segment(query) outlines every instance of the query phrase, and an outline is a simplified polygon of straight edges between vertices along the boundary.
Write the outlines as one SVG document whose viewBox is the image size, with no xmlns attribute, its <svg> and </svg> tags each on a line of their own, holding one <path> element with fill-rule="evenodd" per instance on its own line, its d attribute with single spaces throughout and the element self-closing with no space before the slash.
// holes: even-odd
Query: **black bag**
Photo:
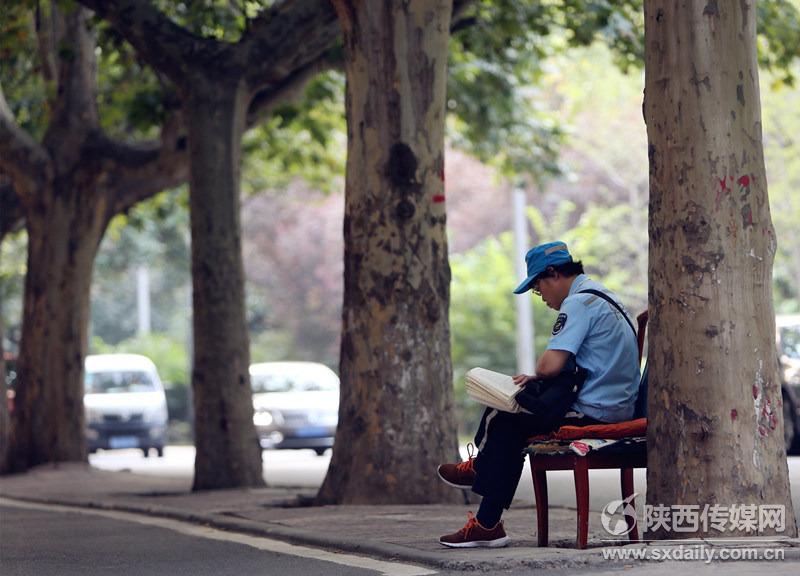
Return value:
<svg viewBox="0 0 800 576">
<path fill-rule="evenodd" d="M 540 418 L 543 426 L 551 429 L 561 422 L 578 395 L 588 374 L 587 370 L 577 365 L 574 355 L 571 354 L 565 366 L 556 377 L 544 379 L 538 378 L 526 383 L 522 391 L 517 394 L 515 398 L 517 402 L 523 409 Z"/>
</svg>

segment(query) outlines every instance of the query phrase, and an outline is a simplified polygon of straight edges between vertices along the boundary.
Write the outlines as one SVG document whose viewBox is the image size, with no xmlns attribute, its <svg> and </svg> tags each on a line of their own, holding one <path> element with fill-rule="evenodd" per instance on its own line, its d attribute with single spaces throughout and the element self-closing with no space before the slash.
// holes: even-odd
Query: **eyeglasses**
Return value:
<svg viewBox="0 0 800 576">
<path fill-rule="evenodd" d="M 534 280 L 531 285 L 531 289 L 536 296 L 542 296 L 541 287 L 541 282 L 545 279 L 550 277 L 553 275 L 547 271 L 546 271 L 541 274 L 537 276 Z"/>
</svg>

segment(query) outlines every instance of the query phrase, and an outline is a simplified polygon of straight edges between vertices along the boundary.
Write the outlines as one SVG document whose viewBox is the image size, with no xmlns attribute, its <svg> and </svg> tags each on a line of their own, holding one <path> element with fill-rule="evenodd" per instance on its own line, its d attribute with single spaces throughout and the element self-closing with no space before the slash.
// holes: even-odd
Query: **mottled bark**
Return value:
<svg viewBox="0 0 800 576">
<path fill-rule="evenodd" d="M 51 118 L 42 143 L 37 142 L 17 125 L 0 92 L 0 170 L 10 178 L 24 214 L 28 235 L 28 255 L 16 396 L 8 468 L 19 472 L 43 462 L 86 461 L 83 403 L 83 363 L 87 346 L 91 273 L 97 249 L 110 218 L 137 202 L 186 179 L 187 156 L 172 133 L 163 132 L 164 141 L 133 146 L 108 139 L 99 129 L 95 98 L 94 42 L 86 27 L 87 11 L 74 8 L 63 13 L 55 8 L 46 23 L 56 31 L 41 30 L 48 40 L 42 46 L 50 46 L 55 38 L 60 48 L 53 56 L 57 86 L 51 92 Z"/>
<path fill-rule="evenodd" d="M 221 87 L 216 98 L 207 98 L 214 91 L 208 87 L 189 99 L 187 106 L 191 176 L 190 206 L 192 239 L 192 263 L 195 353 L 192 380 L 194 404 L 196 456 L 194 490 L 263 485 L 261 450 L 253 423 L 253 410 L 249 374 L 249 350 L 244 301 L 244 274 L 241 248 L 239 183 L 241 138 L 247 109 L 247 93 L 239 86 Z"/>
<path fill-rule="evenodd" d="M 646 2 L 646 91 L 645 106 L 650 156 L 650 358 L 648 504 L 718 506 L 728 507 L 753 504 L 785 506 L 787 537 L 796 535 L 781 421 L 781 394 L 777 370 L 772 292 L 772 266 L 776 243 L 769 207 L 763 154 L 756 46 L 755 2 L 682 1 L 650 0 Z M 671 537 L 754 535 L 729 523 L 724 531 L 675 531 L 673 522 L 668 530 L 660 529 L 650 536 Z M 774 527 L 758 534 L 775 534 Z"/>
<path fill-rule="evenodd" d="M 59 188 L 40 192 L 35 208 L 27 213 L 28 256 L 24 298 L 24 317 L 18 364 L 19 384 L 16 392 L 10 470 L 22 470 L 46 462 L 86 460 L 83 401 L 83 361 L 86 351 L 91 277 L 94 257 L 107 221 L 105 205 L 76 192 L 76 188 L 66 183 L 59 183 Z"/>
<path fill-rule="evenodd" d="M 452 459 L 456 451 L 448 311 L 450 275 L 445 228 L 443 137 L 447 48 L 451 2 L 440 0 L 413 2 L 335 2 L 345 36 L 346 51 L 348 144 L 345 210 L 345 287 L 340 368 L 342 382 L 338 430 L 329 471 L 318 497 L 321 502 L 351 503 L 419 503 L 452 500 L 460 496 L 438 480 L 434 471 L 439 463 Z"/>
<path fill-rule="evenodd" d="M 14 232 L 22 228 L 24 221 L 22 206 L 16 193 L 13 186 L 0 174 L 0 243 L 7 234 Z"/>
</svg>

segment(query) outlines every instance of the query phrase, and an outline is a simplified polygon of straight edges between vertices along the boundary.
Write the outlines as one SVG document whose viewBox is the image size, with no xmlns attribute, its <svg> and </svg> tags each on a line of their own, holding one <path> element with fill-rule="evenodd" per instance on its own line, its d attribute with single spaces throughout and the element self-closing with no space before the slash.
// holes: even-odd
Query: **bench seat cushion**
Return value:
<svg viewBox="0 0 800 576">
<path fill-rule="evenodd" d="M 583 426 L 562 426 L 551 436 L 553 439 L 564 440 L 593 439 L 591 438 L 608 439 L 617 439 L 638 436 L 645 436 L 647 427 L 647 418 L 639 418 L 639 419 L 610 424 Z"/>
</svg>

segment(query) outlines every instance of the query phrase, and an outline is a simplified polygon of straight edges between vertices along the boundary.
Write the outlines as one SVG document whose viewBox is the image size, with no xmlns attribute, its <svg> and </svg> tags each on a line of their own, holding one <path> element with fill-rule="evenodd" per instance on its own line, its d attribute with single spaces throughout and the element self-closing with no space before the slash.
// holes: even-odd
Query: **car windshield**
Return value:
<svg viewBox="0 0 800 576">
<path fill-rule="evenodd" d="M 87 373 L 85 379 L 85 393 L 90 394 L 119 393 L 144 392 L 149 392 L 157 390 L 156 382 L 149 373 L 142 371 L 110 371 L 104 372 Z"/>
<path fill-rule="evenodd" d="M 288 374 L 284 373 L 262 374 L 251 375 L 251 382 L 254 393 L 281 392 L 324 391 L 334 391 L 338 390 L 337 380 L 333 374 L 322 373 L 302 374 Z"/>
<path fill-rule="evenodd" d="M 782 353 L 790 358 L 800 360 L 800 325 L 795 326 L 789 326 L 780 328 Z"/>
</svg>

